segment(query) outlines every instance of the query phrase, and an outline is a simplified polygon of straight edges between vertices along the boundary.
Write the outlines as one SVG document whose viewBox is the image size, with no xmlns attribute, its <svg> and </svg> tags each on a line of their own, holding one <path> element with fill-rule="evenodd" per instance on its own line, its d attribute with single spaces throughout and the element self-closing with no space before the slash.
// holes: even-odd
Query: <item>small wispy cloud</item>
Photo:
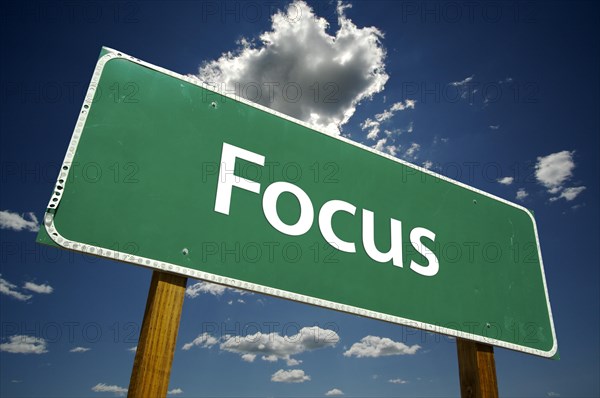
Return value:
<svg viewBox="0 0 600 398">
<path fill-rule="evenodd" d="M 497 180 L 497 182 L 503 185 L 510 185 L 514 182 L 514 178 L 509 176 L 505 176 L 507 177 L 503 177 Z"/>
<path fill-rule="evenodd" d="M 127 393 L 128 389 L 126 388 L 115 385 L 108 385 L 104 383 L 99 383 L 90 389 L 94 392 L 106 392 L 115 394 L 117 396 L 123 396 Z"/>
<path fill-rule="evenodd" d="M 215 296 L 221 296 L 227 292 L 233 292 L 242 295 L 252 295 L 252 293 L 245 291 L 232 288 L 208 282 L 202 281 L 189 286 L 186 288 L 185 295 L 189 298 L 195 298 L 203 294 L 207 294 Z"/>
<path fill-rule="evenodd" d="M 204 332 L 197 337 L 192 341 L 188 343 L 186 343 L 182 346 L 182 350 L 187 351 L 191 349 L 192 347 L 197 346 L 205 348 L 209 348 L 213 346 L 219 342 L 219 340 L 208 333 Z"/>
<path fill-rule="evenodd" d="M 404 157 L 409 160 L 416 160 L 417 158 L 417 154 L 421 147 L 421 145 L 417 143 L 413 142 L 405 152 Z"/>
<path fill-rule="evenodd" d="M 571 206 L 571 208 L 574 212 L 575 211 L 585 206 L 585 203 L 581 204 L 582 203 Z"/>
<path fill-rule="evenodd" d="M 389 383 L 396 384 L 407 384 L 408 382 L 408 381 L 398 378 L 394 379 L 392 379 L 388 380 Z"/>
<path fill-rule="evenodd" d="M 448 85 L 456 89 L 458 94 L 460 94 L 460 98 L 468 101 L 469 105 L 474 105 L 474 96 L 481 89 L 477 88 L 481 85 L 479 83 L 473 82 L 475 75 L 471 75 L 461 80 L 455 81 L 448 83 Z M 484 100 L 484 106 L 486 106 L 490 99 L 486 98 Z"/>
<path fill-rule="evenodd" d="M 450 82 L 449 84 L 452 86 L 456 87 L 460 87 L 465 85 L 469 83 L 474 79 L 475 75 L 474 74 L 472 75 L 467 77 L 462 80 L 458 81 Z"/>
<path fill-rule="evenodd" d="M 300 369 L 286 370 L 280 369 L 271 376 L 271 381 L 275 382 L 290 383 L 302 383 L 311 380 L 310 376 L 306 375 L 304 371 Z"/>
<path fill-rule="evenodd" d="M 91 348 L 83 347 L 76 347 L 69 350 L 69 352 L 74 353 L 80 353 L 87 352 L 91 350 Z"/>
<path fill-rule="evenodd" d="M 0 351 L 16 354 L 43 354 L 48 352 L 46 339 L 42 338 L 25 335 L 13 335 L 8 338 L 8 342 L 0 344 Z"/>
<path fill-rule="evenodd" d="M 183 393 L 184 391 L 180 388 L 174 388 L 176 389 L 169 390 L 167 393 L 167 395 L 178 395 Z"/>
<path fill-rule="evenodd" d="M 545 187 L 549 193 L 554 194 L 560 192 L 563 188 L 564 183 L 572 177 L 575 166 L 573 158 L 574 152 L 565 150 L 560 152 L 555 153 L 545 156 L 541 156 L 537 158 L 537 162 L 535 166 L 535 174 L 537 181 Z"/>
<path fill-rule="evenodd" d="M 26 282 L 23 287 L 25 289 L 40 294 L 49 294 L 53 292 L 55 290 L 51 286 L 47 284 L 43 284 L 39 285 L 32 282 Z"/>
<path fill-rule="evenodd" d="M 32 295 L 25 294 L 18 291 L 18 287 L 14 284 L 11 283 L 5 279 L 2 278 L 0 273 L 0 293 L 8 296 L 20 301 L 26 301 L 32 298 Z"/>
<path fill-rule="evenodd" d="M 560 199 L 564 199 L 567 201 L 571 201 L 573 200 L 587 188 L 585 186 L 581 186 L 579 187 L 574 187 L 566 188 L 561 192 L 559 196 L 550 198 L 550 201 L 554 202 Z"/>
<path fill-rule="evenodd" d="M 370 119 L 372 118 L 367 118 L 360 126 L 363 131 L 367 130 L 367 139 L 375 140 L 377 138 L 380 131 L 380 122 Z"/>
<path fill-rule="evenodd" d="M 538 182 L 545 187 L 548 193 L 552 195 L 558 195 L 550 198 L 551 203 L 563 198 L 567 201 L 572 201 L 582 193 L 586 188 L 585 186 L 569 187 L 565 187 L 566 183 L 573 177 L 573 171 L 576 166 L 574 160 L 574 151 L 563 150 L 546 156 L 541 156 L 537 158 L 537 162 L 535 166 L 535 175 Z"/>
<path fill-rule="evenodd" d="M 7 229 L 17 231 L 22 231 L 39 232 L 39 222 L 37 218 L 33 212 L 29 212 L 24 214 L 20 214 L 12 212 L 9 210 L 2 210 L 0 213 L 0 229 Z M 28 216 L 28 219 L 24 218 Z"/>
<path fill-rule="evenodd" d="M 523 188 L 521 188 L 517 190 L 516 195 L 516 199 L 522 201 L 529 196 L 528 192 Z"/>
<path fill-rule="evenodd" d="M 389 108 L 381 113 L 375 115 L 375 120 L 378 122 L 382 122 L 390 119 L 399 111 L 403 111 L 409 109 L 415 109 L 416 100 L 407 99 L 403 102 L 401 101 L 395 103 Z"/>
<path fill-rule="evenodd" d="M 363 338 L 358 342 L 353 344 L 348 350 L 343 353 L 344 356 L 361 358 L 368 357 L 377 357 L 399 355 L 414 355 L 421 347 L 417 345 L 408 346 L 401 342 L 397 342 L 387 338 L 369 335 Z"/>
<path fill-rule="evenodd" d="M 493 130 L 497 130 L 500 129 L 500 125 L 489 125 L 489 128 Z"/>
<path fill-rule="evenodd" d="M 340 396 L 344 395 L 343 391 L 337 388 L 335 388 L 330 390 L 325 393 L 325 396 Z"/>
<path fill-rule="evenodd" d="M 380 138 L 375 145 L 371 146 L 374 149 L 382 152 L 387 153 L 393 156 L 397 156 L 398 146 L 394 145 L 387 145 L 388 139 L 389 138 Z"/>
<path fill-rule="evenodd" d="M 435 135 L 432 141 L 432 145 L 436 146 L 438 145 L 445 144 L 446 144 L 451 140 L 447 137 L 441 137 L 437 135 Z"/>
<path fill-rule="evenodd" d="M 374 116 L 375 120 L 368 118 L 360 124 L 361 129 L 368 132 L 367 135 L 367 139 L 376 140 L 381 129 L 381 124 L 392 119 L 397 112 L 409 109 L 415 109 L 416 100 L 407 99 L 403 103 L 402 101 L 394 103 L 391 107 Z M 385 130 L 386 135 L 391 136 L 394 132 L 401 133 L 404 131 L 411 133 L 414 125 L 411 121 L 405 130 L 400 129 L 392 130 Z"/>
</svg>

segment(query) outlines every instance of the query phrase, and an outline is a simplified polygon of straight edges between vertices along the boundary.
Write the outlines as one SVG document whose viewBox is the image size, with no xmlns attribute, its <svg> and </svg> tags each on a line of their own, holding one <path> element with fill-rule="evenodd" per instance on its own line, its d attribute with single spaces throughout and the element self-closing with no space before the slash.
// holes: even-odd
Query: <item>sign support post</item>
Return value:
<svg viewBox="0 0 600 398">
<path fill-rule="evenodd" d="M 149 291 L 141 330 L 132 371 L 128 392 L 128 398 L 166 397 L 169 385 L 169 380 L 184 298 L 187 281 L 186 277 L 153 270 L 152 278 Z"/>
<path fill-rule="evenodd" d="M 461 398 L 498 398 L 498 391 L 494 355 L 493 346 L 463 339 L 457 337 L 457 348 L 459 371 Z"/>
</svg>

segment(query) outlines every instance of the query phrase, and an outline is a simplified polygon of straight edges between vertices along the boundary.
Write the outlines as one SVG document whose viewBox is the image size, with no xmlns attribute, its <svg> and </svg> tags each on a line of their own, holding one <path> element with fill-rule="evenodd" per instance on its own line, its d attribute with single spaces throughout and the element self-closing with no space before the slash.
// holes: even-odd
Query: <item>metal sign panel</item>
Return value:
<svg viewBox="0 0 600 398">
<path fill-rule="evenodd" d="M 527 209 L 341 137 L 318 131 L 304 123 L 248 101 L 215 91 L 194 77 L 183 76 L 110 49 L 102 49 L 37 241 L 86 253 L 381 320 L 549 357 L 556 354 L 557 346 L 534 217 Z"/>
</svg>

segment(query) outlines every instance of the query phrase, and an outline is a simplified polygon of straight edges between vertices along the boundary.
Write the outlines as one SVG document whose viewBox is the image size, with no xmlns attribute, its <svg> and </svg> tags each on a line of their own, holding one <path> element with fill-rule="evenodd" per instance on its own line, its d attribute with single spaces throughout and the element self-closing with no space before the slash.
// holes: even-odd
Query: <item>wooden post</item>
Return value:
<svg viewBox="0 0 600 398">
<path fill-rule="evenodd" d="M 493 346 L 457 338 L 457 347 L 461 396 L 463 398 L 498 398 L 498 391 Z"/>
<path fill-rule="evenodd" d="M 185 277 L 153 270 L 152 278 L 147 301 L 128 391 L 128 398 L 166 397 L 169 385 L 170 374 L 182 309 L 187 280 Z"/>
</svg>

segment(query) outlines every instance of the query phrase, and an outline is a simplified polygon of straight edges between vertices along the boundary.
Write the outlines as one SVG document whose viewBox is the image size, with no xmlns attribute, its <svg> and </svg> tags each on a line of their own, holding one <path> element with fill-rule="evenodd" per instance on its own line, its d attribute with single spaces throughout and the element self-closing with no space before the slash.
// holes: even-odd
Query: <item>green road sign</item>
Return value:
<svg viewBox="0 0 600 398">
<path fill-rule="evenodd" d="M 103 49 L 78 119 L 38 240 L 44 243 L 200 279 L 431 331 L 487 343 L 546 357 L 555 356 L 557 346 L 536 228 L 532 214 L 525 208 L 340 137 L 317 131 L 304 123 L 242 99 L 218 93 L 194 78 L 180 75 L 109 49 Z"/>
</svg>

